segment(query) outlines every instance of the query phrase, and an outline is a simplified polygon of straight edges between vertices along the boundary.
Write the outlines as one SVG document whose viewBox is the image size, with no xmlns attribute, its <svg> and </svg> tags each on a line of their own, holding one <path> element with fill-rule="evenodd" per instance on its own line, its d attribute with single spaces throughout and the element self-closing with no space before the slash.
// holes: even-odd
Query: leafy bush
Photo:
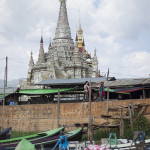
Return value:
<svg viewBox="0 0 150 150">
<path fill-rule="evenodd" d="M 110 129 L 112 130 L 108 129 L 99 129 L 95 131 L 94 130 L 93 139 L 95 141 L 100 141 L 102 137 L 103 138 L 108 138 L 109 137 L 109 133 L 112 133 L 110 132 L 115 133 L 116 133 L 118 137 L 119 133 L 119 130 L 117 129 Z M 83 134 L 82 139 L 82 141 L 87 141 L 88 139 L 88 134 Z"/>
<path fill-rule="evenodd" d="M 129 119 L 125 119 L 124 122 L 124 138 L 127 139 L 131 139 L 132 141 L 133 137 L 133 132 L 134 131 L 144 131 L 146 134 L 146 138 L 149 138 L 150 136 L 150 122 L 145 116 L 141 114 L 139 116 L 136 112 L 134 116 L 133 115 L 133 131 L 131 128 L 130 121 Z M 109 133 L 116 133 L 118 139 L 120 136 L 120 132 L 119 128 L 116 129 L 99 129 L 94 132 L 93 136 L 93 140 L 96 141 L 100 141 L 101 138 L 107 138 L 109 137 Z M 84 134 L 82 139 L 83 141 L 87 141 L 88 139 L 88 135 L 86 134 Z M 116 121 L 114 122 L 117 124 L 120 122 Z"/>
<path fill-rule="evenodd" d="M 146 137 L 149 137 L 150 135 L 150 121 L 142 114 L 138 115 L 137 112 L 133 117 L 133 131 L 144 131 L 146 133 Z M 125 126 L 124 137 L 125 138 L 133 139 L 133 134 L 130 123 L 130 120 L 125 120 L 124 123 Z"/>
</svg>

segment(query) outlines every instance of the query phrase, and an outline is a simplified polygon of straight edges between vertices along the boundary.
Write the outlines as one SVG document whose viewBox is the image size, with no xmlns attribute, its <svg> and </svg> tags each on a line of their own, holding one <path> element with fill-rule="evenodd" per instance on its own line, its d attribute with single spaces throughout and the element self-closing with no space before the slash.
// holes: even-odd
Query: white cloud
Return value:
<svg viewBox="0 0 150 150">
<path fill-rule="evenodd" d="M 106 72 L 109 67 L 110 69 L 110 75 L 118 77 L 128 77 L 133 76 L 144 77 L 148 76 L 149 72 L 150 63 L 149 59 L 150 53 L 149 51 L 139 51 L 141 47 L 138 49 L 133 46 L 141 42 L 140 36 L 146 30 L 150 33 L 150 1 L 148 0 L 85 0 L 69 0 L 67 1 L 69 24 L 70 24 L 73 40 L 75 37 L 76 31 L 78 27 L 79 19 L 79 8 L 80 10 L 80 17 L 85 39 L 86 48 L 91 53 L 93 53 L 96 46 L 101 72 Z M 53 40 L 54 35 L 59 12 L 59 3 L 55 0 L 25 0 L 27 1 L 17 0 L 0 0 L 0 48 L 1 54 L 0 58 L 3 58 L 7 56 L 14 59 L 13 64 L 10 65 L 9 78 L 10 79 L 22 77 L 27 77 L 27 67 L 31 50 L 32 50 L 34 54 L 33 56 L 36 61 L 37 59 L 39 48 L 39 44 L 41 33 L 41 26 L 43 26 L 44 46 L 46 52 L 51 37 Z M 17 66 L 24 66 L 24 68 L 16 69 L 11 68 L 11 65 L 17 68 Z M 149 42 L 144 45 L 141 44 L 142 47 L 150 47 Z M 0 73 L 0 78 L 3 78 L 3 72 Z M 19 60 L 24 62 L 19 64 Z"/>
<path fill-rule="evenodd" d="M 150 52 L 142 51 L 139 51 L 131 53 L 125 55 L 122 59 L 122 63 L 124 67 L 128 68 L 130 70 L 130 74 L 133 76 L 138 76 L 143 77 L 141 76 L 145 77 L 147 76 L 148 78 L 149 72 L 150 62 L 149 57 L 150 59 Z"/>
<path fill-rule="evenodd" d="M 150 1 L 148 0 L 140 1 L 142 0 L 111 0 L 113 1 L 107 0 L 102 0 L 101 4 L 100 4 L 98 9 L 96 10 L 95 17 L 95 27 L 99 33 L 104 32 L 109 35 L 113 35 L 116 39 L 124 38 L 135 39 L 139 36 L 140 32 L 142 32 L 145 28 L 149 28 L 149 17 L 147 17 L 150 12 L 149 8 L 150 4 Z M 95 31 L 96 33 L 96 30 L 92 29 Z"/>
</svg>

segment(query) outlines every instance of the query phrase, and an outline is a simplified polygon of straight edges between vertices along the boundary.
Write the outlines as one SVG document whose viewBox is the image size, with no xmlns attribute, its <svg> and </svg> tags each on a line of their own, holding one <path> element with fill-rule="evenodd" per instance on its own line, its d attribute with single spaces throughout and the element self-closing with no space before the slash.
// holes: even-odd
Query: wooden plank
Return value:
<svg viewBox="0 0 150 150">
<path fill-rule="evenodd" d="M 133 133 L 133 120 L 132 115 L 131 108 L 132 107 L 128 106 L 128 110 L 130 117 L 130 125 Z"/>
<path fill-rule="evenodd" d="M 109 113 L 109 85 L 107 88 L 107 116 Z"/>
<path fill-rule="evenodd" d="M 101 115 L 102 118 L 115 119 L 121 119 L 121 116 L 113 115 Z M 123 116 L 123 119 L 130 119 L 130 117 L 128 116 Z"/>
<path fill-rule="evenodd" d="M 138 112 L 138 116 L 143 113 L 146 108 L 146 106 L 143 106 L 143 107 L 139 113 Z"/>
<path fill-rule="evenodd" d="M 136 120 L 139 116 L 141 114 L 145 111 L 146 107 L 147 106 L 143 106 L 141 110 L 138 114 L 134 120 Z"/>
<path fill-rule="evenodd" d="M 58 101 L 57 114 L 57 128 L 59 128 L 59 125 L 60 121 L 59 123 L 60 119 L 60 89 L 58 89 Z"/>
<path fill-rule="evenodd" d="M 134 104 L 135 103 L 131 102 L 131 107 L 132 113 L 134 116 Z"/>
<path fill-rule="evenodd" d="M 143 99 L 145 99 L 145 90 L 143 86 Z"/>
<path fill-rule="evenodd" d="M 142 103 L 144 104 L 137 104 L 137 106 L 142 106 L 140 107 L 145 106 L 150 106 L 150 104 Z"/>
<path fill-rule="evenodd" d="M 91 82 L 90 80 L 89 94 L 89 118 L 88 131 L 88 140 L 91 141 L 92 141 L 93 137 L 92 134 L 93 136 L 92 131 L 92 124 L 91 111 Z"/>
<path fill-rule="evenodd" d="M 106 118 L 111 118 L 113 116 L 111 115 L 101 115 L 101 117 Z"/>
<path fill-rule="evenodd" d="M 99 125 L 107 125 L 111 123 L 109 122 L 105 122 L 101 124 Z"/>
<path fill-rule="evenodd" d="M 120 138 L 123 138 L 124 136 L 124 125 L 123 114 L 123 110 L 121 110 L 121 115 L 120 128 Z"/>
<path fill-rule="evenodd" d="M 88 123 L 75 123 L 74 126 L 79 127 L 88 127 Z"/>
<path fill-rule="evenodd" d="M 115 128 L 120 126 L 120 124 L 112 125 L 101 125 L 93 124 L 93 127 L 98 127 L 103 128 L 101 127 L 106 128 Z"/>
<path fill-rule="evenodd" d="M 128 109 L 128 106 L 119 106 L 115 107 L 109 107 L 109 110 L 114 110 L 115 111 L 120 109 L 124 109 L 124 110 Z M 139 105 L 134 105 L 134 109 L 138 108 L 139 107 L 137 106 L 142 104 L 137 104 Z M 144 105 L 142 105 L 142 106 L 143 106 Z"/>
</svg>

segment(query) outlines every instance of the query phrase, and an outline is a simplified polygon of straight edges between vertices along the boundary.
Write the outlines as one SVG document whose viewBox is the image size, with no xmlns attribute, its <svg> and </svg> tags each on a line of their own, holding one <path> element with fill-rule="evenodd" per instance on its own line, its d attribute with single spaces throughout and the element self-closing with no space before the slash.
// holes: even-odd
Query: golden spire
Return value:
<svg viewBox="0 0 150 150">
<path fill-rule="evenodd" d="M 82 37 L 83 31 L 81 27 L 81 23 L 79 23 L 78 34 L 78 46 L 79 48 L 83 48 L 83 42 Z"/>
</svg>

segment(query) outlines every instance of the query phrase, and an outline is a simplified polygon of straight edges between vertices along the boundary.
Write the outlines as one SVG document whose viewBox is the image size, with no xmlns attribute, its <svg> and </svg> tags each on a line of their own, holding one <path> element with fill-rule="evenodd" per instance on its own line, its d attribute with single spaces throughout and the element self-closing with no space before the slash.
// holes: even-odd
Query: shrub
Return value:
<svg viewBox="0 0 150 150">
<path fill-rule="evenodd" d="M 144 131 L 146 134 L 146 138 L 150 137 L 150 122 L 145 116 L 141 114 L 139 116 L 136 112 L 135 115 L 133 117 L 133 131 Z M 101 138 L 107 138 L 109 137 L 109 133 L 116 133 L 118 139 L 120 136 L 120 132 L 119 128 L 116 129 L 99 129 L 94 132 L 93 136 L 93 140 L 96 141 L 100 141 Z M 124 122 L 124 138 L 127 139 L 131 139 L 132 141 L 133 137 L 133 133 L 131 128 L 130 121 L 129 119 L 125 119 Z M 87 141 L 88 139 L 88 135 L 86 134 L 84 134 L 82 139 L 83 141 Z M 117 124 L 120 122 L 116 121 L 114 122 Z"/>
</svg>

